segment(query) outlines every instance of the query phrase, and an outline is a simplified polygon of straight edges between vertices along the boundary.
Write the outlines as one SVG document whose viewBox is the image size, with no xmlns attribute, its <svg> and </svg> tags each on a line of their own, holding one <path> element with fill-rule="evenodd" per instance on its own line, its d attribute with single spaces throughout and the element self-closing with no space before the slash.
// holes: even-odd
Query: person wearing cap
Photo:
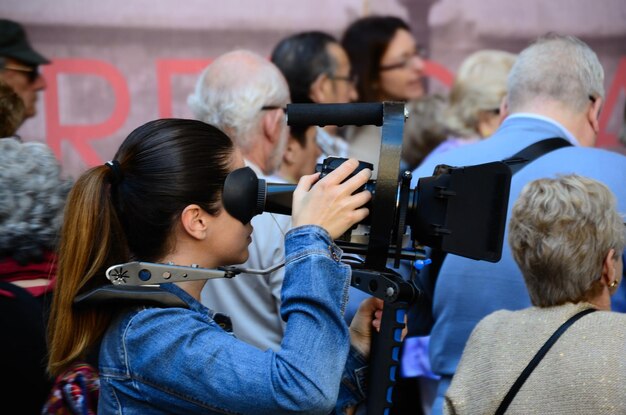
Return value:
<svg viewBox="0 0 626 415">
<path fill-rule="evenodd" d="M 32 48 L 23 27 L 14 21 L 4 19 L 0 19 L 0 79 L 10 86 L 20 97 L 24 103 L 25 109 L 24 120 L 37 114 L 35 106 L 38 92 L 46 88 L 46 82 L 39 72 L 39 65 L 51 63 L 50 61 Z"/>
</svg>

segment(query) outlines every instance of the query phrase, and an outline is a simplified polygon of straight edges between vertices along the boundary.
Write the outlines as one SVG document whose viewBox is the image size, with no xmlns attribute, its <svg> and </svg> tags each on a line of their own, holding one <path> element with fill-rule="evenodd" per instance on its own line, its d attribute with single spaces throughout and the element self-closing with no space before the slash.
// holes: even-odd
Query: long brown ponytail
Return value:
<svg viewBox="0 0 626 415">
<path fill-rule="evenodd" d="M 73 307 L 74 298 L 81 292 L 108 284 L 104 272 L 107 266 L 129 260 L 122 229 L 112 204 L 107 176 L 110 172 L 106 166 L 99 166 L 88 171 L 77 181 L 70 193 L 66 207 L 59 252 L 58 277 L 50 315 L 48 334 L 49 352 L 48 369 L 51 375 L 55 376 L 63 372 L 74 360 L 84 358 L 89 348 L 97 342 L 110 322 L 111 315 L 89 308 L 77 309 Z"/>
</svg>

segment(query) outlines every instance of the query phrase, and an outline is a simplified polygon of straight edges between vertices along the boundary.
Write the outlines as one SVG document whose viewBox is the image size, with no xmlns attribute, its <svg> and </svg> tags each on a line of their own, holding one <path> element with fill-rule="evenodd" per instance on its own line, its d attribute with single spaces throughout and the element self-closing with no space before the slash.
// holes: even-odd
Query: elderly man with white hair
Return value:
<svg viewBox="0 0 626 415">
<path fill-rule="evenodd" d="M 195 90 L 188 98 L 188 103 L 198 119 L 213 125 L 227 133 L 242 152 L 247 166 L 253 169 L 258 176 L 272 182 L 279 181 L 272 177 L 280 165 L 288 136 L 288 130 L 283 109 L 290 100 L 289 89 L 281 72 L 268 60 L 249 51 L 239 50 L 221 55 L 204 70 L 197 82 Z M 226 313 L 238 323 L 232 328 L 237 337 L 261 349 L 278 349 L 283 334 L 284 324 L 280 316 L 280 295 L 284 272 L 282 268 L 265 276 L 242 274 L 232 279 L 216 279 L 207 281 L 201 295 L 204 304 L 216 311 Z M 254 229 L 249 249 L 250 257 L 243 267 L 254 269 L 266 269 L 284 260 L 284 235 L 290 226 L 290 217 L 265 213 L 252 219 Z"/>
<path fill-rule="evenodd" d="M 604 97 L 604 71 L 595 53 L 583 42 L 572 36 L 549 35 L 539 39 L 521 52 L 512 68 L 508 78 L 507 91 L 501 110 L 504 120 L 498 129 L 490 138 L 434 156 L 413 172 L 414 186 L 419 177 L 432 175 L 434 167 L 439 164 L 460 166 L 484 163 L 508 158 L 531 146 L 555 137 L 561 138 L 571 145 L 548 151 L 544 148 L 541 156 L 528 163 L 513 176 L 510 191 L 509 210 L 525 184 L 535 179 L 553 177 L 562 174 L 577 174 L 597 180 L 606 185 L 616 195 L 619 211 L 626 213 L 626 157 L 616 153 L 593 148 L 599 129 L 599 115 Z M 500 262 L 496 263 L 477 261 L 449 254 L 445 257 L 433 287 L 424 282 L 422 287 L 434 293 L 432 299 L 432 320 L 428 326 L 424 324 L 416 331 L 431 334 L 430 358 L 433 371 L 441 377 L 437 399 L 433 407 L 433 414 L 440 413 L 444 395 L 455 372 L 465 344 L 476 324 L 485 316 L 499 309 L 518 310 L 530 306 L 530 299 L 520 271 L 514 261 L 509 248 L 505 245 Z M 613 309 L 624 311 L 624 292 L 620 289 L 613 298 Z"/>
</svg>

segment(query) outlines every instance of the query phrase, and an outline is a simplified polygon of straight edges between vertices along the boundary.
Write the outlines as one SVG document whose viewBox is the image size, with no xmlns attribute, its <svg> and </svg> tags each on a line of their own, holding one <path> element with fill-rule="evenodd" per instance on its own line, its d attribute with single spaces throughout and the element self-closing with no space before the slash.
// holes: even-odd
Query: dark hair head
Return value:
<svg viewBox="0 0 626 415">
<path fill-rule="evenodd" d="M 274 49 L 271 56 L 271 60 L 281 71 L 285 77 L 289 86 L 292 103 L 312 103 L 309 94 L 310 88 L 313 83 L 320 75 L 325 73 L 332 76 L 338 65 L 328 51 L 328 44 L 338 43 L 337 39 L 326 33 L 318 31 L 311 31 L 296 34 L 281 40 Z"/>
<path fill-rule="evenodd" d="M 110 323 L 112 312 L 91 308 L 76 310 L 72 307 L 75 295 L 109 283 L 104 274 L 108 267 L 134 259 L 151 262 L 161 259 L 169 252 L 173 224 L 187 205 L 196 204 L 211 214 L 216 214 L 221 208 L 220 200 L 225 179 L 231 168 L 234 147 L 229 137 L 218 129 L 200 121 L 176 119 L 164 119 L 149 122 L 133 131 L 122 144 L 111 164 L 94 167 L 82 175 L 71 190 L 66 207 L 60 250 L 57 285 L 52 307 L 49 331 L 50 355 L 48 369 L 52 375 L 58 375 L 74 361 L 83 357 L 90 347 L 96 344 Z"/>
<path fill-rule="evenodd" d="M 357 88 L 360 100 L 369 102 L 378 100 L 378 92 L 374 86 L 379 80 L 379 69 L 381 60 L 391 41 L 399 29 L 411 31 L 407 23 L 398 17 L 390 16 L 371 16 L 356 20 L 348 26 L 342 38 L 341 43 L 349 57 L 352 67 L 352 71 L 358 78 Z"/>
<path fill-rule="evenodd" d="M 300 125 L 296 126 L 291 126 L 290 129 L 290 136 L 294 139 L 304 148 L 306 148 L 307 144 L 307 142 L 306 133 L 311 126 L 305 125 Z"/>
<path fill-rule="evenodd" d="M 187 205 L 197 204 L 210 214 L 217 214 L 220 209 L 220 200 L 224 181 L 230 170 L 233 142 L 222 132 L 213 126 L 199 121 L 178 119 L 165 119 L 149 122 L 133 131 L 122 144 L 114 158 L 119 162 L 122 178 L 110 191 L 133 256 L 148 261 L 154 260 L 165 254 L 166 240 L 173 222 Z"/>
</svg>

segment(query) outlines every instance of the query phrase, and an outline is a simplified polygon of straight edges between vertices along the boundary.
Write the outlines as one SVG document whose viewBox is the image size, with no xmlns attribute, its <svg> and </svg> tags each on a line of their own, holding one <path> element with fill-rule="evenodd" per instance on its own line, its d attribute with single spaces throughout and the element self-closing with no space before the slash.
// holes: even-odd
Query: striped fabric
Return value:
<svg viewBox="0 0 626 415">
<path fill-rule="evenodd" d="M 89 364 L 82 362 L 77 362 L 64 373 L 58 376 L 54 384 L 48 399 L 42 410 L 42 415 L 95 415 L 97 410 L 99 391 L 99 379 L 97 371 Z"/>
</svg>

